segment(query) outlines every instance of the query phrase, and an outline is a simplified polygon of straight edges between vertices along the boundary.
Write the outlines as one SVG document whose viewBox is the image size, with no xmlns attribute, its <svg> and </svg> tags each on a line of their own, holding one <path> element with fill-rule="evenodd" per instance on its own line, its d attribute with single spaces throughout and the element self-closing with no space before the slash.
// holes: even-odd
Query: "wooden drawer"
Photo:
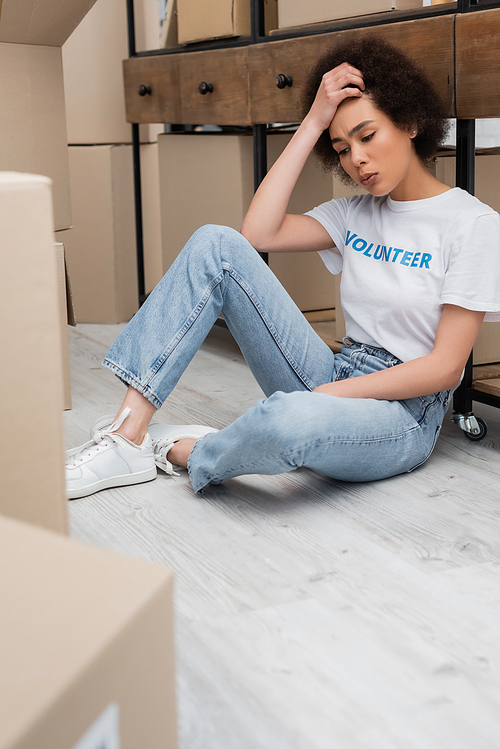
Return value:
<svg viewBox="0 0 500 749">
<path fill-rule="evenodd" d="M 125 96 L 127 121 L 133 123 L 181 123 L 178 79 L 178 55 L 157 55 L 148 57 L 137 57 L 129 59 L 123 61 Z M 141 96 L 139 92 L 141 85 L 150 88 L 151 92 Z"/>
<path fill-rule="evenodd" d="M 446 105 L 449 117 L 455 116 L 454 88 L 454 16 L 437 17 L 384 25 L 374 28 L 350 30 L 255 45 L 249 47 L 250 115 L 253 123 L 296 122 L 301 119 L 300 104 L 301 91 L 309 70 L 321 54 L 332 46 L 350 36 L 357 35 L 379 34 L 414 58 L 429 74 Z M 280 89 L 276 86 L 278 74 L 293 78 L 292 86 Z"/>
<path fill-rule="evenodd" d="M 460 15 L 457 15 L 456 24 L 457 57 L 456 62 L 457 90 L 457 117 L 461 119 L 500 117 L 500 98 L 498 94 L 500 83 L 500 9 L 494 9 Z"/>
<path fill-rule="evenodd" d="M 246 47 L 237 48 L 198 52 L 185 53 L 178 56 L 179 74 L 179 85 L 182 122 L 191 124 L 246 125 L 250 124 L 249 111 L 247 64 L 248 52 Z M 200 86 L 203 82 L 213 89 L 205 94 L 200 93 Z"/>
</svg>

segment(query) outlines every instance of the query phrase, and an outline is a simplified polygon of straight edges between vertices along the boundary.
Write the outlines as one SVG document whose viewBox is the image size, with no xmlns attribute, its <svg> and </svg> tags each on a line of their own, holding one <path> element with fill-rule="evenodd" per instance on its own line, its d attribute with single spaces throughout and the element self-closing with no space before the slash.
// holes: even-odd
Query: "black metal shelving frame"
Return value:
<svg viewBox="0 0 500 749">
<path fill-rule="evenodd" d="M 251 0 L 251 36 L 213 42 L 196 44 L 180 49 L 162 49 L 137 52 L 135 38 L 134 0 L 126 0 L 127 6 L 129 57 L 169 54 L 182 54 L 187 52 L 249 45 L 369 26 L 371 27 L 431 16 L 468 13 L 500 7 L 500 0 L 459 0 L 455 2 L 406 11 L 396 11 L 389 14 L 375 14 L 371 17 L 345 19 L 329 24 L 318 24 L 313 27 L 280 32 L 266 37 L 264 27 L 264 0 Z M 456 185 L 474 195 L 475 171 L 475 120 L 457 120 L 456 169 Z M 132 137 L 138 284 L 139 304 L 143 303 L 146 298 L 145 283 L 141 180 L 140 169 L 140 148 L 139 125 L 132 123 Z M 454 420 L 468 433 L 463 420 L 472 417 L 472 430 L 475 423 L 471 404 L 475 401 L 500 408 L 500 397 L 478 391 L 472 387 L 473 375 L 473 359 L 471 353 L 465 369 L 463 380 L 453 397 Z M 267 173 L 267 124 L 253 125 L 254 187 L 255 191 Z"/>
</svg>

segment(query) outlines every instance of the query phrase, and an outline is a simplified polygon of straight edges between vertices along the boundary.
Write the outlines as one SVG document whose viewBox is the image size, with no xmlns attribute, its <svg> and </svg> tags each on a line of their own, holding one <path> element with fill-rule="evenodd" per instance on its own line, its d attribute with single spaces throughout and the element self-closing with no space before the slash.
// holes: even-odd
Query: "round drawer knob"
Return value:
<svg viewBox="0 0 500 749">
<path fill-rule="evenodd" d="M 287 87 L 291 87 L 293 84 L 293 77 L 291 76 L 287 76 L 283 74 L 279 74 L 276 78 L 276 85 L 279 89 L 283 89 Z"/>
<path fill-rule="evenodd" d="M 138 89 L 138 92 L 141 97 L 143 97 L 146 95 L 150 95 L 152 92 L 151 86 L 147 86 L 143 84 L 141 84 Z"/>
<path fill-rule="evenodd" d="M 198 89 L 200 94 L 204 95 L 208 93 L 212 93 L 213 91 L 213 84 L 203 81 L 199 84 Z"/>
</svg>

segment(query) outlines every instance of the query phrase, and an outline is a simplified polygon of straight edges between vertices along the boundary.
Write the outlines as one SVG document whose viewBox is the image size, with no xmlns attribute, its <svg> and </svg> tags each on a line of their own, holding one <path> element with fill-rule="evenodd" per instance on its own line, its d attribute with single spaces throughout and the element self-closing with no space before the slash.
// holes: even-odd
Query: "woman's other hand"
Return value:
<svg viewBox="0 0 500 749">
<path fill-rule="evenodd" d="M 321 133 L 328 129 L 340 103 L 348 97 L 360 97 L 365 88 L 362 74 L 355 68 L 347 63 L 343 63 L 324 75 L 312 106 L 305 119 L 315 124 Z"/>
</svg>

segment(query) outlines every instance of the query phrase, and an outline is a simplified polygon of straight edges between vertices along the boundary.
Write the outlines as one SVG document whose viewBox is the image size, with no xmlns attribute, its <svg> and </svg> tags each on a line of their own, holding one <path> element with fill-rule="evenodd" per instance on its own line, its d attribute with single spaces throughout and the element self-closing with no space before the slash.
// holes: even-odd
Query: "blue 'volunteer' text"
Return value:
<svg viewBox="0 0 500 749">
<path fill-rule="evenodd" d="M 365 240 L 348 230 L 345 244 L 346 248 L 352 241 L 352 247 L 355 251 L 373 259 L 396 263 L 409 267 L 430 269 L 430 262 L 433 256 L 429 253 L 411 252 L 395 247 L 387 247 L 384 245 L 376 245 Z"/>
</svg>

